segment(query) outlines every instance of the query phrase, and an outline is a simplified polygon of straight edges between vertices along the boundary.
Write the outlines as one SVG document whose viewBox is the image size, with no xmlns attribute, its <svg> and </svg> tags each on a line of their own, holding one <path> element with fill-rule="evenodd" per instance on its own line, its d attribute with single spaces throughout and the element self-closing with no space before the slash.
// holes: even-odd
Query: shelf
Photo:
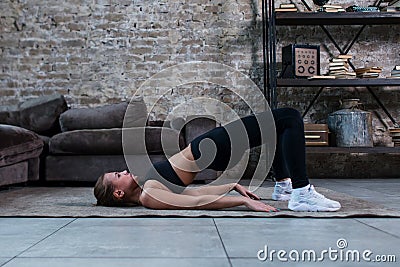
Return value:
<svg viewBox="0 0 400 267">
<path fill-rule="evenodd" d="M 306 79 L 277 79 L 277 86 L 280 87 L 350 87 L 381 86 L 400 86 L 400 78 L 384 78 L 362 79 L 357 79 L 359 78 L 351 79 L 339 79 L 321 80 L 323 79 L 317 80 L 310 80 Z"/>
<path fill-rule="evenodd" d="M 276 12 L 276 25 L 377 25 L 400 24 L 400 12 L 342 12 L 338 13 L 316 12 Z"/>
<path fill-rule="evenodd" d="M 306 152 L 309 153 L 357 153 L 376 154 L 400 154 L 400 147 L 306 147 Z"/>
</svg>

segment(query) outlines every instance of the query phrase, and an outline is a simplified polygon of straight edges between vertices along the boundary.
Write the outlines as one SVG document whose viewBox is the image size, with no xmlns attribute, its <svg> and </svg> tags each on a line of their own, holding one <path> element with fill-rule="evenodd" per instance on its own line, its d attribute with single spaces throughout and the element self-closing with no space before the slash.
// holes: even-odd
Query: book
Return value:
<svg viewBox="0 0 400 267">
<path fill-rule="evenodd" d="M 330 67 L 329 70 L 346 70 L 347 72 L 348 68 L 344 66 L 333 66 L 335 67 Z"/>
<path fill-rule="evenodd" d="M 340 62 L 331 62 L 330 61 L 329 66 L 344 66 L 349 67 L 349 63 L 348 65 L 347 61 L 342 61 Z"/>
<path fill-rule="evenodd" d="M 342 59 L 351 59 L 352 57 L 352 55 L 348 55 L 340 54 L 342 55 L 338 55 L 337 58 Z"/>
<path fill-rule="evenodd" d="M 331 70 L 330 69 L 329 74 L 333 75 L 337 75 L 346 74 L 347 71 L 345 70 Z"/>
<path fill-rule="evenodd" d="M 276 8 L 275 11 L 278 12 L 296 12 L 299 10 L 296 8 Z"/>
<path fill-rule="evenodd" d="M 348 71 L 342 70 L 338 71 L 329 71 L 329 75 L 333 75 L 335 76 L 340 75 L 355 76 L 356 76 L 356 73 Z"/>
<path fill-rule="evenodd" d="M 328 12 L 334 13 L 337 12 L 345 12 L 345 9 L 337 9 L 327 8 L 323 11 Z"/>
<path fill-rule="evenodd" d="M 343 6 L 337 5 L 328 5 L 326 4 L 321 7 L 328 8 L 339 9 L 343 8 Z"/>
<path fill-rule="evenodd" d="M 324 5 L 317 10 L 320 12 L 345 12 L 345 8 L 344 10 L 343 6 L 337 5 L 326 5 L 328 4 Z"/>
<path fill-rule="evenodd" d="M 331 57 L 330 62 L 347 62 L 348 60 L 349 59 L 341 58 L 332 58 Z"/>
<path fill-rule="evenodd" d="M 337 77 L 330 75 L 315 75 L 307 78 L 310 80 L 317 79 L 334 79 Z"/>
<path fill-rule="evenodd" d="M 375 78 L 379 77 L 380 73 L 382 72 L 382 68 L 380 67 L 365 67 L 363 68 L 358 68 L 355 70 L 357 77 L 362 78 Z"/>
<path fill-rule="evenodd" d="M 378 12 L 380 11 L 379 8 L 374 6 L 362 7 L 355 5 L 354 5 L 346 8 L 346 11 L 349 12 Z"/>
<path fill-rule="evenodd" d="M 365 72 L 367 73 L 357 74 L 357 77 L 362 78 L 375 78 L 379 77 L 379 73 L 371 73 Z"/>
<path fill-rule="evenodd" d="M 329 75 L 335 76 L 338 79 L 351 79 L 356 77 L 356 73 L 348 70 L 350 66 L 348 60 L 352 58 L 352 56 L 350 55 L 339 55 L 339 56 L 331 58 L 329 64 L 328 62 L 329 68 L 329 72 L 328 70 Z"/>
<path fill-rule="evenodd" d="M 280 4 L 280 8 L 296 8 L 296 5 L 291 3 L 289 4 Z"/>
<path fill-rule="evenodd" d="M 364 68 L 358 68 L 354 71 L 357 73 L 367 73 L 365 72 L 374 73 L 380 73 L 382 72 L 382 68 L 378 67 L 366 67 Z"/>
</svg>

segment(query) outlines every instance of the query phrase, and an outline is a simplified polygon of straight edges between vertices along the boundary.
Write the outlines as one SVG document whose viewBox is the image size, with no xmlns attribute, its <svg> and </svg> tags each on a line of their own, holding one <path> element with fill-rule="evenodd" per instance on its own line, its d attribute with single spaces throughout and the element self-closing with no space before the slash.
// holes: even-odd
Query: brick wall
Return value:
<svg viewBox="0 0 400 267">
<path fill-rule="evenodd" d="M 29 98 L 55 93 L 64 94 L 70 107 L 94 106 L 117 102 L 130 98 L 143 83 L 155 74 L 177 64 L 194 61 L 210 61 L 224 64 L 250 77 L 258 87 L 262 87 L 261 1 L 255 0 L 175 0 L 118 0 L 68 0 L 64 1 L 46 0 L 2 0 L 0 6 L 0 105 L 18 104 Z M 350 53 L 354 55 L 353 63 L 357 66 L 368 64 L 384 66 L 383 76 L 387 76 L 394 64 L 399 64 L 400 26 L 368 26 Z M 179 86 L 160 98 L 157 88 L 145 90 L 147 99 L 157 98 L 158 105 L 153 116 L 162 118 L 183 100 L 196 96 L 212 97 L 243 114 L 247 112 L 247 107 L 230 89 L 220 85 L 199 83 Z M 375 143 L 390 145 L 386 130 L 391 124 L 364 88 L 332 88 L 326 90 L 305 119 L 311 122 L 325 122 L 327 115 L 338 108 L 338 99 L 359 96 L 367 109 L 374 112 Z M 280 58 L 280 47 L 293 42 L 321 44 L 322 73 L 326 69 L 329 52 L 335 53 L 335 49 L 318 27 L 278 27 L 278 62 Z M 298 88 L 280 88 L 278 98 L 281 106 L 290 106 L 304 110 L 316 89 Z M 376 92 L 396 119 L 400 120 L 399 104 L 400 94 L 398 88 L 375 88 Z M 357 27 L 342 27 L 330 27 L 341 44 L 347 44 Z M 373 1 L 339 1 L 344 5 L 373 3 Z M 258 103 L 255 97 L 250 104 Z M 239 81 L 235 83 L 240 87 L 243 83 Z M 224 78 L 231 79 L 230 73 Z M 195 112 L 198 107 L 193 106 Z"/>
</svg>

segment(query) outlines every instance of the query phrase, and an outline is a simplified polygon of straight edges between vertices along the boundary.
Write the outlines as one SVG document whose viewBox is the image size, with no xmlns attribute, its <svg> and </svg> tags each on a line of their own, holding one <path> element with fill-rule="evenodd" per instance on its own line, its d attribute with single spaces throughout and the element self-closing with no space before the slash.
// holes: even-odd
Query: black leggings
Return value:
<svg viewBox="0 0 400 267">
<path fill-rule="evenodd" d="M 249 148 L 260 146 L 263 142 L 262 134 L 256 116 L 262 120 L 268 118 L 268 113 L 260 113 L 260 114 L 248 116 L 236 121 L 231 122 L 223 127 L 218 127 L 194 139 L 191 143 L 191 149 L 197 164 L 200 168 L 208 168 L 219 171 L 223 171 L 232 167 L 242 158 L 244 152 Z M 297 110 L 290 108 L 272 109 L 272 114 L 275 122 L 277 141 L 275 156 L 273 162 L 273 167 L 277 181 L 291 176 L 293 188 L 298 188 L 303 187 L 309 184 L 308 178 L 306 172 L 304 125 L 301 115 Z M 237 131 L 244 126 L 246 136 L 243 136 L 244 131 Z M 244 143 L 244 138 L 248 138 L 248 144 Z M 211 162 L 206 162 L 209 158 Z M 232 148 L 231 143 L 235 144 Z"/>
</svg>

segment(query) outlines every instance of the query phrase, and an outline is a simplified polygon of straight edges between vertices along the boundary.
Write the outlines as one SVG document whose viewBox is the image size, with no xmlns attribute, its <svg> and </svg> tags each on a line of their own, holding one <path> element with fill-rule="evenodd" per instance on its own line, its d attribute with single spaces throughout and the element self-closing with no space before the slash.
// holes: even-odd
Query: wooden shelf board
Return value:
<svg viewBox="0 0 400 267">
<path fill-rule="evenodd" d="M 351 87 L 374 86 L 400 86 L 400 78 L 384 78 L 362 79 L 357 78 L 353 79 L 340 79 L 322 80 L 324 79 L 318 80 L 310 80 L 306 79 L 277 79 L 277 86 L 280 87 L 342 87 L 340 86 L 347 87 Z"/>
<path fill-rule="evenodd" d="M 308 146 L 310 147 L 306 147 L 306 152 L 309 153 L 345 153 L 343 154 L 350 153 L 356 153 L 377 154 L 400 154 L 400 147 L 312 147 Z"/>
<path fill-rule="evenodd" d="M 276 25 L 383 25 L 396 24 L 400 23 L 400 12 L 341 12 L 337 13 L 317 12 L 276 12 Z"/>
</svg>

